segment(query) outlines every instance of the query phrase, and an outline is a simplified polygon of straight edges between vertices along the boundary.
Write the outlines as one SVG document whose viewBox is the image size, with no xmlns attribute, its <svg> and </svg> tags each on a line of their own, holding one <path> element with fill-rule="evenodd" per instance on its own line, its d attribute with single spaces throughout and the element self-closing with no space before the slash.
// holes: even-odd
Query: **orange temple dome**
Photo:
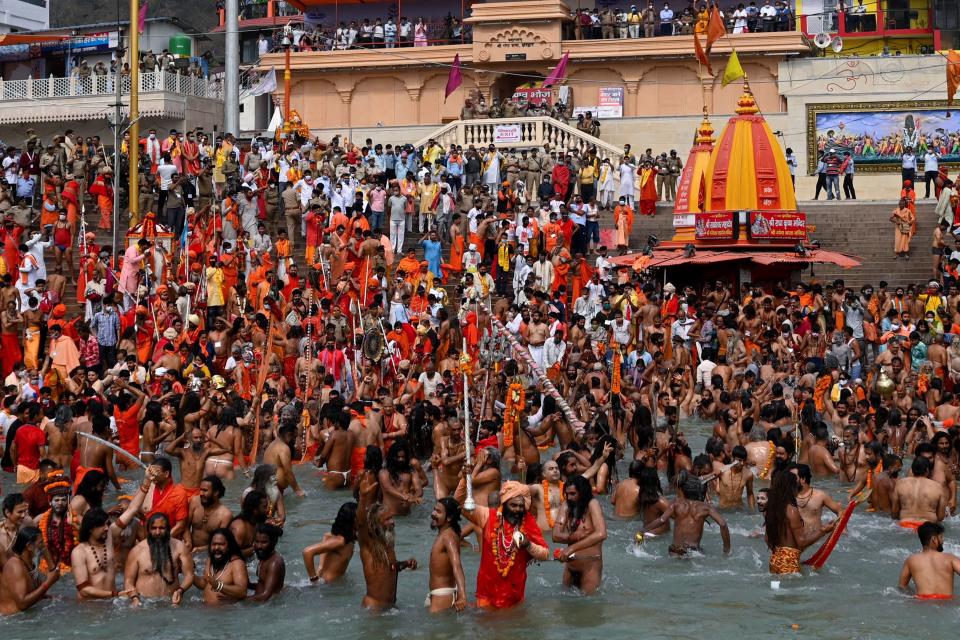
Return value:
<svg viewBox="0 0 960 640">
<path fill-rule="evenodd" d="M 796 198 L 785 156 L 776 138 L 763 117 L 748 84 L 744 81 L 744 92 L 739 99 L 735 115 L 729 119 L 711 153 L 706 170 L 707 191 L 704 208 L 708 211 L 797 211 Z"/>
<path fill-rule="evenodd" d="M 714 143 L 714 128 L 704 108 L 704 117 L 697 130 L 694 140 L 677 185 L 674 212 L 674 241 L 687 243 L 694 240 L 694 215 L 706 209 L 706 187 L 708 183 L 706 173 Z"/>
</svg>

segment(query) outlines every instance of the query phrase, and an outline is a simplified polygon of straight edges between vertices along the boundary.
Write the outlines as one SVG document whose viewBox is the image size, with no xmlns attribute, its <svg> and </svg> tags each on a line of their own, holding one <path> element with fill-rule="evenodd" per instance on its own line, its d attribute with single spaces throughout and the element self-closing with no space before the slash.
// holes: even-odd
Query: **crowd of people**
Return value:
<svg viewBox="0 0 960 640">
<path fill-rule="evenodd" d="M 289 501 L 307 500 L 297 478 L 319 466 L 325 490 L 345 495 L 330 532 L 300 552 L 310 581 L 329 583 L 343 577 L 358 545 L 366 589 L 360 605 L 377 610 L 396 606 L 398 574 L 419 564 L 396 556 L 394 526 L 424 500 L 433 499 L 429 610 L 463 609 L 470 599 L 461 560 L 463 542 L 477 538 L 480 558 L 474 601 L 483 608 L 508 608 L 524 601 L 528 564 L 552 559 L 564 564 L 563 585 L 593 595 L 603 582 L 607 518 L 636 519 L 640 544 L 651 533 L 667 538 L 671 556 L 711 553 L 702 538 L 706 521 L 716 521 L 725 553 L 732 544 L 724 513 L 758 509 L 763 513 L 771 573 L 798 573 L 802 551 L 841 532 L 844 519 L 822 521 L 823 511 L 844 513 L 843 505 L 813 484 L 832 477 L 874 512 L 918 533 L 922 550 L 905 563 L 898 585 L 925 598 L 948 597 L 960 560 L 942 551 L 944 517 L 956 511 L 960 443 L 960 288 L 949 276 L 916 285 L 847 288 L 844 282 L 682 286 L 614 262 L 629 247 L 635 207 L 654 214 L 657 198 L 672 198 L 675 154 L 634 156 L 628 146 L 617 166 L 589 151 L 471 149 L 332 141 L 257 141 L 242 151 L 234 136 L 151 131 L 123 151 L 140 153 L 142 171 L 135 230 L 124 249 L 99 245 L 83 214 L 97 210 L 101 227 L 111 223 L 113 171 L 97 147 L 67 132 L 45 145 L 34 136 L 4 155 L 0 336 L 2 467 L 7 474 L 0 539 L 0 613 L 11 614 L 33 607 L 67 571 L 80 600 L 125 598 L 135 606 L 147 600 L 180 604 L 196 588 L 207 605 L 270 599 L 282 590 L 291 552 L 281 544 Z M 703 451 L 693 452 L 680 425 L 691 418 L 714 424 Z M 222 500 L 238 472 L 252 476 L 236 512 Z M 139 488 L 122 495 L 119 471 L 146 468 Z M 616 247 L 600 243 L 600 227 L 612 221 Z M 603 171 L 621 179 L 611 194 Z M 422 235 L 417 243 L 404 242 L 415 227 Z"/>
<path fill-rule="evenodd" d="M 472 30 L 459 19 L 448 14 L 442 21 L 431 21 L 419 16 L 413 21 L 402 15 L 398 21 L 391 17 L 342 21 L 335 25 L 328 26 L 323 24 L 310 25 L 292 18 L 283 28 L 270 32 L 261 33 L 258 39 L 258 53 L 263 55 L 272 51 L 281 51 L 288 48 L 292 51 L 328 51 L 361 48 L 383 48 L 418 47 L 468 43 L 472 42 Z"/>
</svg>

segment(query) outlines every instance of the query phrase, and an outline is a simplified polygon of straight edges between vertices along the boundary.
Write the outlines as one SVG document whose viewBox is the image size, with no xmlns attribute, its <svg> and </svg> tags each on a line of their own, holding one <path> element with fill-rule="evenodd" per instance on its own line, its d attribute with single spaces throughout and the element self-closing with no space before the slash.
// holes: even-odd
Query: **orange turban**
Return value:
<svg viewBox="0 0 960 640">
<path fill-rule="evenodd" d="M 525 507 L 528 511 L 531 506 L 531 494 L 529 486 L 516 481 L 511 480 L 503 483 L 500 490 L 500 498 L 501 504 L 505 504 L 515 497 L 523 497 Z"/>
<path fill-rule="evenodd" d="M 59 304 L 53 307 L 51 314 L 53 318 L 63 318 L 66 316 L 67 310 L 66 306 L 63 304 Z"/>
</svg>

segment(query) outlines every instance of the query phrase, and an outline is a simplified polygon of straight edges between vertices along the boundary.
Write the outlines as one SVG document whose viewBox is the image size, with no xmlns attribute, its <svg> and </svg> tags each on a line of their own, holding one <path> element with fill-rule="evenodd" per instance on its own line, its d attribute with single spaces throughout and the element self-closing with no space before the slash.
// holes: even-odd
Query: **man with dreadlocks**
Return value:
<svg viewBox="0 0 960 640">
<path fill-rule="evenodd" d="M 40 530 L 43 544 L 47 550 L 54 565 L 59 567 L 61 572 L 69 572 L 71 562 L 70 558 L 74 543 L 74 528 L 68 515 L 68 511 L 71 489 L 71 485 L 68 479 L 60 477 L 49 482 L 43 487 L 50 504 L 50 508 L 40 516 L 37 523 Z M 50 570 L 47 559 L 43 557 L 39 567 L 45 572 Z"/>
<path fill-rule="evenodd" d="M 453 608 L 459 612 L 466 607 L 466 596 L 465 577 L 460 558 L 461 526 L 460 522 L 461 512 L 459 504 L 451 497 L 444 497 L 437 502 L 431 516 L 431 529 L 438 532 L 430 554 L 430 573 L 429 584 L 430 590 L 424 604 L 429 607 L 432 613 Z"/>
<path fill-rule="evenodd" d="M 209 540 L 209 558 L 203 575 L 194 579 L 194 585 L 203 590 L 204 603 L 211 605 L 228 604 L 246 599 L 248 590 L 249 578 L 242 550 L 230 529 L 221 528 L 214 531 Z"/>
<path fill-rule="evenodd" d="M 153 514 L 146 522 L 147 538 L 136 545 L 128 555 L 124 573 L 124 590 L 133 590 L 131 600 L 133 604 L 139 606 L 142 598 L 162 598 L 169 597 L 172 604 L 176 605 L 181 602 L 184 593 L 194 582 L 194 562 L 188 547 L 180 540 L 171 538 L 170 532 L 171 528 L 168 518 L 163 512 Z"/>
<path fill-rule="evenodd" d="M 658 529 L 672 518 L 675 520 L 673 543 L 669 546 L 669 554 L 680 557 L 688 556 L 690 552 L 700 552 L 704 525 L 707 520 L 711 519 L 719 525 L 725 555 L 729 553 L 731 544 L 729 528 L 725 520 L 711 503 L 705 502 L 706 486 L 698 477 L 682 469 L 677 475 L 676 484 L 678 490 L 676 499 L 660 516 L 646 525 L 637 536 L 637 541 L 642 543 L 643 535 L 649 531 Z"/>
<path fill-rule="evenodd" d="M 797 502 L 800 485 L 797 475 L 787 472 L 775 474 L 769 491 L 765 515 L 765 527 L 767 544 L 772 553 L 769 562 L 769 571 L 773 574 L 800 573 L 800 553 L 832 530 L 836 524 L 836 520 L 823 524 L 818 528 L 806 529 Z"/>
<path fill-rule="evenodd" d="M 393 443 L 387 452 L 384 468 L 379 471 L 378 477 L 385 507 L 395 515 L 408 515 L 413 505 L 422 502 L 423 489 L 419 481 L 419 476 L 414 470 L 411 464 L 411 456 L 408 445 L 404 439 Z"/>
<path fill-rule="evenodd" d="M 415 570 L 418 562 L 413 558 L 403 561 L 397 561 L 394 544 L 395 540 L 395 525 L 392 512 L 375 498 L 379 485 L 375 478 L 367 476 L 361 481 L 359 488 L 359 502 L 356 519 L 360 553 L 367 590 L 362 602 L 362 606 L 369 609 L 389 609 L 396 605 L 397 584 L 399 572 L 405 569 Z"/>
<path fill-rule="evenodd" d="M 477 580 L 477 605 L 484 608 L 508 608 L 520 604 L 524 598 L 528 564 L 532 561 L 543 561 L 549 557 L 549 550 L 534 516 L 530 513 L 531 495 L 529 487 L 514 480 L 503 483 L 500 492 L 500 506 L 496 509 L 479 505 L 472 511 L 464 511 L 465 517 L 482 531 L 481 557 Z M 465 466 L 465 472 L 470 473 L 473 469 Z"/>
<path fill-rule="evenodd" d="M 321 542 L 306 547 L 302 552 L 302 556 L 310 582 L 328 584 L 340 578 L 345 574 L 353 555 L 356 532 L 355 522 L 357 510 L 357 502 L 346 502 L 339 509 L 330 531 L 325 534 Z M 321 564 L 316 567 L 315 560 L 319 555 Z"/>
<path fill-rule="evenodd" d="M 120 595 L 129 596 L 136 592 L 131 588 L 118 593 L 115 587 L 116 562 L 114 539 L 135 520 L 147 495 L 152 479 L 149 470 L 136 495 L 129 499 L 129 504 L 114 524 L 110 522 L 110 515 L 98 506 L 89 508 L 83 516 L 80 526 L 77 545 L 70 554 L 78 599 L 85 600 L 114 598 Z"/>
<path fill-rule="evenodd" d="M 554 526 L 552 535 L 554 542 L 569 545 L 565 548 L 556 550 L 554 557 L 565 564 L 563 578 L 563 586 L 575 586 L 587 594 L 592 594 L 599 589 L 602 579 L 603 564 L 602 555 L 602 545 L 607 536 L 606 526 L 600 503 L 595 499 L 590 482 L 580 474 L 569 478 L 564 487 L 565 507 L 561 508 Z"/>
</svg>

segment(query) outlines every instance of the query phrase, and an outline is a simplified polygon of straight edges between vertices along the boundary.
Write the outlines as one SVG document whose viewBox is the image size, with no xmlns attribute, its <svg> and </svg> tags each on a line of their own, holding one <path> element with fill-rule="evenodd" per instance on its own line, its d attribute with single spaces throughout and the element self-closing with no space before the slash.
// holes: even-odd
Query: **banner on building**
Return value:
<svg viewBox="0 0 960 640">
<path fill-rule="evenodd" d="M 710 212 L 706 213 L 696 214 L 695 233 L 696 240 L 732 240 L 736 239 L 738 229 L 736 212 Z"/>
<path fill-rule="evenodd" d="M 623 87 L 603 87 L 599 89 L 599 95 L 596 116 L 600 118 L 623 118 L 624 91 Z"/>
<path fill-rule="evenodd" d="M 752 211 L 749 217 L 749 237 L 754 240 L 766 240 L 797 241 L 806 239 L 806 213 L 771 212 Z"/>
<path fill-rule="evenodd" d="M 530 88 L 518 87 L 514 92 L 512 97 L 514 101 L 538 106 L 552 104 L 552 90 L 549 88 Z"/>
<path fill-rule="evenodd" d="M 494 126 L 493 139 L 494 144 L 501 144 L 518 143 L 522 141 L 522 130 L 520 124 L 502 124 Z"/>
</svg>

